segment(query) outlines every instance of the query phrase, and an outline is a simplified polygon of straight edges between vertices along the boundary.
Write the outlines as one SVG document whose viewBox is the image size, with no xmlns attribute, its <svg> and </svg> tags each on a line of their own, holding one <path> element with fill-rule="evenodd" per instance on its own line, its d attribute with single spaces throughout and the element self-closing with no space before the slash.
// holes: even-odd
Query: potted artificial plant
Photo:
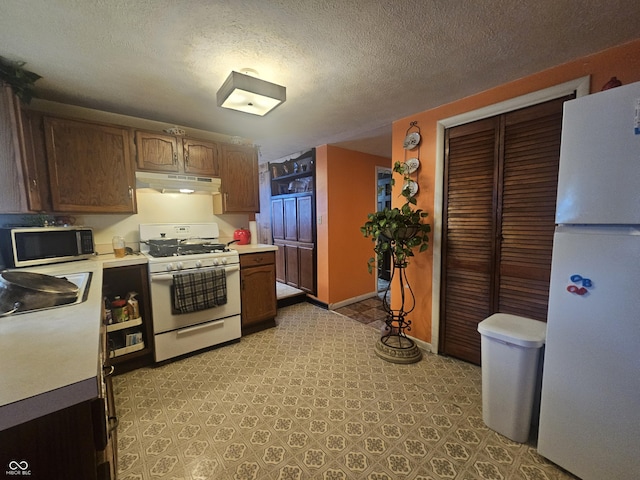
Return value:
<svg viewBox="0 0 640 480">
<path fill-rule="evenodd" d="M 383 298 L 383 307 L 387 314 L 384 332 L 376 344 L 375 353 L 385 360 L 395 363 L 411 363 L 419 361 L 422 355 L 419 349 L 405 333 L 411 329 L 411 322 L 406 316 L 415 308 L 415 297 L 407 279 L 405 270 L 417 247 L 421 252 L 428 248 L 430 225 L 422 222 L 428 214 L 420 209 L 415 208 L 416 202 L 415 195 L 418 189 L 418 184 L 409 177 L 417 168 L 417 164 L 412 165 L 396 161 L 392 170 L 403 175 L 404 183 L 400 194 L 407 200 L 401 207 L 387 208 L 369 215 L 361 230 L 365 237 L 370 237 L 375 244 L 374 250 L 380 263 L 384 254 L 390 252 L 392 259 L 392 267 L 391 280 Z M 388 301 L 387 294 L 394 278 L 398 279 L 401 300 L 399 308 L 393 309 Z M 368 260 L 369 273 L 371 273 L 376 263 L 376 257 Z M 406 297 L 405 287 L 410 295 L 410 300 Z M 392 177 L 391 186 L 395 183 Z"/>
<path fill-rule="evenodd" d="M 396 161 L 393 168 L 394 172 L 399 173 L 403 176 L 404 182 L 401 194 L 406 200 L 402 207 L 388 208 L 369 214 L 366 223 L 361 227 L 361 231 L 365 237 L 370 237 L 375 244 L 374 249 L 376 256 L 369 259 L 368 264 L 370 274 L 376 263 L 376 259 L 380 262 L 385 252 L 390 251 L 395 267 L 406 267 L 410 257 L 414 256 L 414 249 L 419 247 L 420 253 L 428 248 L 430 225 L 422 222 L 429 214 L 415 207 L 416 201 L 417 183 L 410 178 L 411 170 L 406 163 Z M 395 179 L 391 178 L 391 185 L 395 185 Z"/>
<path fill-rule="evenodd" d="M 3 82 L 9 85 L 24 105 L 28 105 L 34 95 L 34 83 L 42 76 L 24 69 L 25 62 L 12 61 L 0 56 L 0 87 Z"/>
</svg>

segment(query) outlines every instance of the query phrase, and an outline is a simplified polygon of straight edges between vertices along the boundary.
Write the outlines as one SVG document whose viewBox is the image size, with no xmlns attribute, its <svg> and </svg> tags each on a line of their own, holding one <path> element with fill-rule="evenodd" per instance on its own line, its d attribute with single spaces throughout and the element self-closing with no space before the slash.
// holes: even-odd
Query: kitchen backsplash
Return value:
<svg viewBox="0 0 640 480">
<path fill-rule="evenodd" d="M 228 241 L 232 239 L 234 230 L 241 228 L 248 228 L 249 219 L 247 214 L 236 214 L 214 215 L 212 211 L 212 197 L 208 194 L 188 194 L 171 193 L 165 194 L 149 189 L 137 189 L 137 205 L 138 213 L 134 215 L 79 215 L 67 216 L 71 221 L 75 220 L 74 224 L 88 226 L 94 229 L 96 249 L 98 253 L 110 253 L 112 249 L 111 241 L 113 236 L 118 235 L 125 238 L 126 245 L 134 250 L 139 250 L 139 238 L 138 227 L 140 223 L 200 223 L 215 222 L 219 225 L 221 241 Z M 0 223 L 4 225 L 9 224 L 40 223 L 45 217 L 38 215 L 0 215 Z"/>
</svg>

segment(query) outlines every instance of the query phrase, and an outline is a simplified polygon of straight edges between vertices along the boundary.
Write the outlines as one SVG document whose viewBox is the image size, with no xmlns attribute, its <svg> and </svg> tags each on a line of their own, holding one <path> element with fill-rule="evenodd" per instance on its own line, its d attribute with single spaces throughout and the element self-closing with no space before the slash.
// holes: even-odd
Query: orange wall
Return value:
<svg viewBox="0 0 640 480">
<path fill-rule="evenodd" d="M 434 212 L 434 188 L 437 182 L 442 182 L 442 178 L 435 178 L 435 162 L 437 121 L 468 112 L 585 76 L 591 75 L 591 92 L 598 91 L 612 76 L 616 76 L 625 84 L 640 81 L 640 39 L 629 43 L 555 67 L 495 88 L 394 122 L 393 127 L 393 143 L 392 156 L 393 160 L 404 161 L 406 153 L 402 146 L 410 122 L 417 121 L 421 131 L 422 142 L 419 146 L 419 156 L 421 163 L 418 180 L 420 185 L 417 207 L 429 212 Z M 407 271 L 408 277 L 412 287 L 418 298 L 416 307 L 410 318 L 413 322 L 411 335 L 427 342 L 431 342 L 432 287 L 433 250 L 430 246 L 430 251 L 417 255 L 411 263 Z M 392 288 L 392 298 L 398 298 L 398 292 Z M 396 179 L 396 189 L 402 184 Z"/>
<path fill-rule="evenodd" d="M 316 200 L 318 263 L 318 289 L 317 298 L 324 303 L 333 304 L 376 291 L 376 275 L 368 273 L 367 262 L 373 254 L 373 245 L 370 239 L 364 238 L 360 231 L 360 227 L 366 220 L 367 214 L 376 210 L 376 166 L 391 167 L 390 159 L 344 149 L 334 146 L 324 145 L 316 148 Z"/>
</svg>

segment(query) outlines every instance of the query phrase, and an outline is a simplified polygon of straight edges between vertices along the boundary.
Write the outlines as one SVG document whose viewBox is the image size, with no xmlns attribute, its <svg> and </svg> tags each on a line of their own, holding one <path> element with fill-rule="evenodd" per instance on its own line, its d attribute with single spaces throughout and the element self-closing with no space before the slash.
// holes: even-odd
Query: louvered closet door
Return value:
<svg viewBox="0 0 640 480">
<path fill-rule="evenodd" d="M 553 237 L 555 225 L 555 214 L 562 116 L 562 99 L 507 114 L 504 120 L 504 161 L 501 198 L 501 238 L 497 269 L 496 311 L 524 316 L 546 322 Z"/>
<path fill-rule="evenodd" d="M 476 329 L 478 323 L 495 312 L 510 313 L 545 321 L 547 306 L 552 247 L 562 113 L 563 98 L 492 118 L 449 129 L 446 136 L 445 188 L 440 345 L 440 353 L 480 364 L 480 336 Z"/>
<path fill-rule="evenodd" d="M 443 288 L 444 340 L 440 342 L 442 353 L 479 363 L 479 338 L 474 332 L 479 321 L 489 315 L 491 308 L 494 255 L 495 210 L 494 203 L 496 178 L 496 143 L 497 119 L 488 119 L 447 130 L 447 160 L 445 172 L 446 183 L 445 202 L 446 223 L 443 238 L 444 257 L 443 268 Z"/>
</svg>

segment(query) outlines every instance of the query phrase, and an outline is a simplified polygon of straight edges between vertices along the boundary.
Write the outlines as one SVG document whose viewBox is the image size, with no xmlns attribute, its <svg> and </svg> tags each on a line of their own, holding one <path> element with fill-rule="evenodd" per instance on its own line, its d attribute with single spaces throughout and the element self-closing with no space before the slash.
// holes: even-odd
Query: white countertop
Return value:
<svg viewBox="0 0 640 480">
<path fill-rule="evenodd" d="M 84 260 L 23 269 L 43 274 L 60 275 L 82 272 L 92 272 L 87 300 L 82 303 L 0 318 L 0 431 L 10 427 L 96 397 L 98 393 L 99 345 L 101 318 L 102 280 L 102 269 L 112 267 L 146 262 L 146 257 L 133 255 L 118 260 L 111 254 Z"/>
<path fill-rule="evenodd" d="M 102 279 L 102 269 L 148 263 L 144 255 L 129 255 L 123 258 L 117 258 L 112 254 L 104 254 L 91 259 L 30 268 L 23 270 L 52 275 L 60 275 L 91 271 L 92 275 L 87 300 L 82 303 L 0 318 L 0 431 L 13 426 L 96 397 L 98 393 L 99 347 L 101 319 Z M 232 246 L 240 254 L 276 251 L 277 246 L 264 244 Z"/>
<path fill-rule="evenodd" d="M 231 249 L 237 250 L 239 254 L 254 253 L 258 253 L 272 251 L 277 251 L 278 249 L 277 245 L 261 244 L 254 244 L 240 245 L 234 244 L 229 247 Z"/>
</svg>

